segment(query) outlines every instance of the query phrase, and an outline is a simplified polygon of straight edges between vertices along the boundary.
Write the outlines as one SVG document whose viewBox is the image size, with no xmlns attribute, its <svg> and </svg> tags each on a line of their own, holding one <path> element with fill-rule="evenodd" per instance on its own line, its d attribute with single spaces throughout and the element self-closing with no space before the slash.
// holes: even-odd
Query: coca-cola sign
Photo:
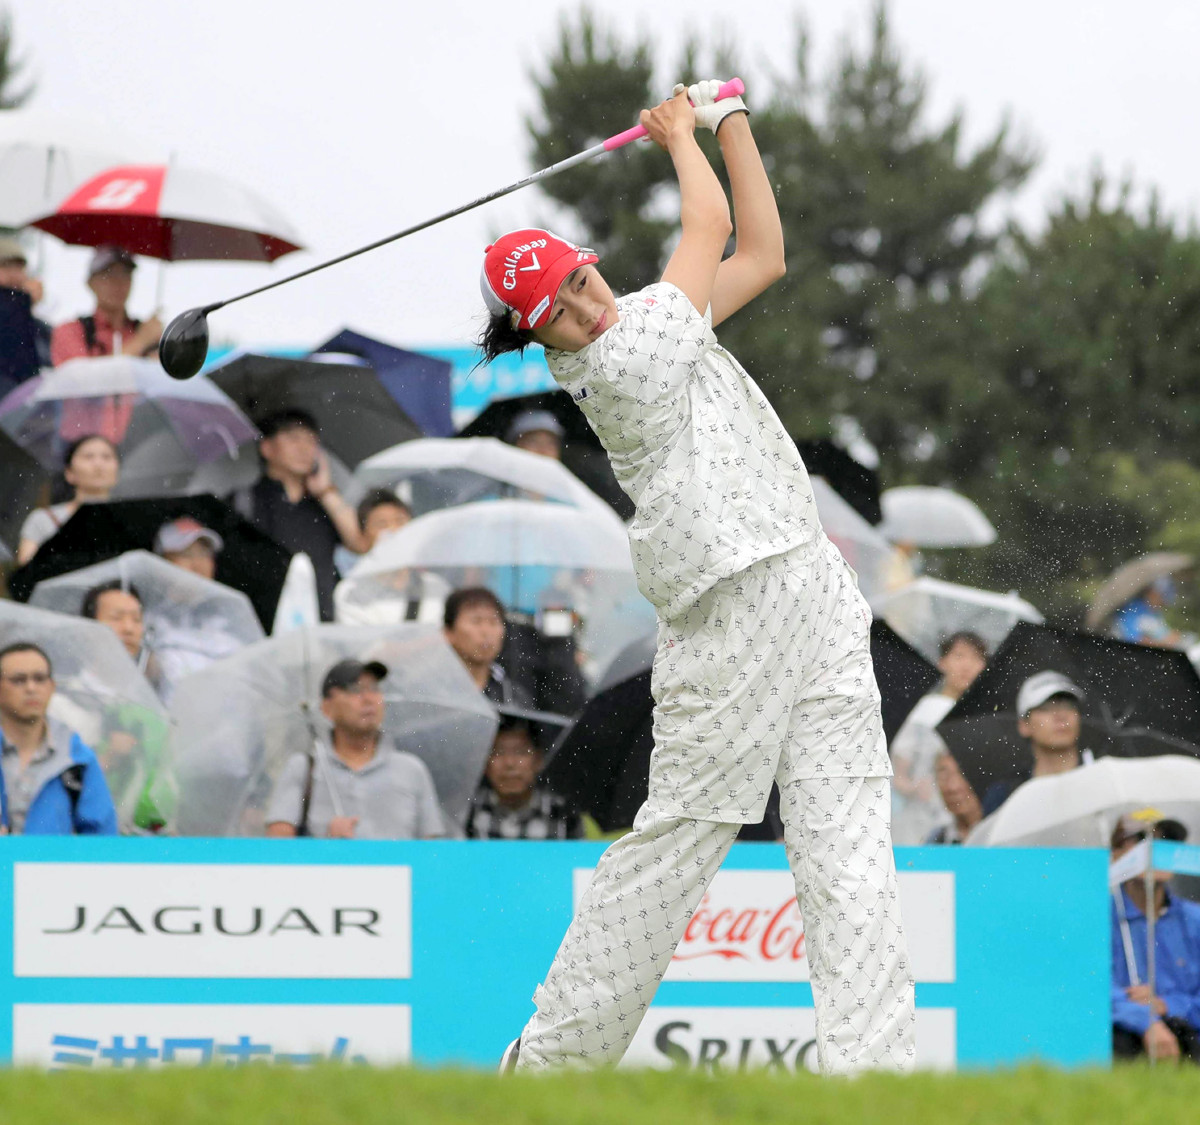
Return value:
<svg viewBox="0 0 1200 1125">
<path fill-rule="evenodd" d="M 796 900 L 792 876 L 785 870 L 732 870 L 720 870 L 685 928 L 664 980 L 673 981 L 797 982 L 810 979 L 804 925 Z M 947 982 L 955 980 L 955 921 L 954 876 L 952 872 L 904 872 L 899 875 L 902 916 L 916 980 L 926 982 Z M 574 882 L 576 904 L 591 878 L 590 870 L 576 869 Z"/>
</svg>

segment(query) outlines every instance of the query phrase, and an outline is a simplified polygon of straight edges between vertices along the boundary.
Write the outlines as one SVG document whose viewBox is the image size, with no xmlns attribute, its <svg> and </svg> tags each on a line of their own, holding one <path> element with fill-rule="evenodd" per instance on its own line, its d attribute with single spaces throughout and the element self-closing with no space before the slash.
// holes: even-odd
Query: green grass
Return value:
<svg viewBox="0 0 1200 1125">
<path fill-rule="evenodd" d="M 1196 1121 L 1200 1099 L 1200 1069 L 1126 1067 L 1113 1072 L 1064 1073 L 1034 1068 L 996 1074 L 891 1076 L 871 1074 L 852 1081 L 828 1081 L 805 1075 L 744 1074 L 718 1077 L 642 1071 L 504 1079 L 477 1073 L 335 1068 L 304 1071 L 252 1067 L 236 1070 L 178 1068 L 161 1071 L 45 1074 L 26 1070 L 0 1074 L 0 1119 L 8 1125 L 343 1125 L 594 1125 L 735 1125 L 884 1123 L 888 1125 L 996 1125 L 1114 1122 L 1123 1125 Z"/>
</svg>

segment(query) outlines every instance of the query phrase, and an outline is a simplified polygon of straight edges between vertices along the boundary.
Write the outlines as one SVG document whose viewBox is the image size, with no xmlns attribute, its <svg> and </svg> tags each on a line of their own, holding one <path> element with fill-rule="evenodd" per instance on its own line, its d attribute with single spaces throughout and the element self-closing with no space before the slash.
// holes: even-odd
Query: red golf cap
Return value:
<svg viewBox="0 0 1200 1125">
<path fill-rule="evenodd" d="M 481 279 L 481 291 L 489 311 L 496 315 L 512 314 L 514 327 L 521 329 L 534 329 L 546 318 L 562 283 L 569 274 L 579 267 L 600 261 L 594 251 L 580 247 L 547 231 L 539 229 L 522 229 L 507 233 L 486 249 Z"/>
</svg>

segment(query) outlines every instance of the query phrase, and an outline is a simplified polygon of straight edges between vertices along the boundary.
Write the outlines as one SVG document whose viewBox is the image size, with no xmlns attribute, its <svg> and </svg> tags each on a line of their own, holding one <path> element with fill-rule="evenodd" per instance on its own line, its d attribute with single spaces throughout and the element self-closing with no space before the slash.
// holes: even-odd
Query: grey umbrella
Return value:
<svg viewBox="0 0 1200 1125">
<path fill-rule="evenodd" d="M 1124 564 L 1111 574 L 1095 596 L 1086 618 L 1086 628 L 1099 631 L 1118 609 L 1148 587 L 1159 578 L 1188 569 L 1195 564 L 1194 556 L 1176 552 L 1154 552 L 1142 556 Z"/>
</svg>

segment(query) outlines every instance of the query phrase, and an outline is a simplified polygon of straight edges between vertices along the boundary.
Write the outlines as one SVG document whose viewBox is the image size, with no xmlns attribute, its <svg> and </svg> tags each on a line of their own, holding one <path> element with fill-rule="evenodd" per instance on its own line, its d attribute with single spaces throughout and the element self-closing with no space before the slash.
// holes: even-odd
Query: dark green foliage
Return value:
<svg viewBox="0 0 1200 1125">
<path fill-rule="evenodd" d="M 25 61 L 15 58 L 11 15 L 5 10 L 0 10 L 0 110 L 16 108 L 23 104 L 33 92 L 33 85 L 26 85 L 20 89 L 15 89 L 15 82 L 26 66 Z"/>
</svg>

